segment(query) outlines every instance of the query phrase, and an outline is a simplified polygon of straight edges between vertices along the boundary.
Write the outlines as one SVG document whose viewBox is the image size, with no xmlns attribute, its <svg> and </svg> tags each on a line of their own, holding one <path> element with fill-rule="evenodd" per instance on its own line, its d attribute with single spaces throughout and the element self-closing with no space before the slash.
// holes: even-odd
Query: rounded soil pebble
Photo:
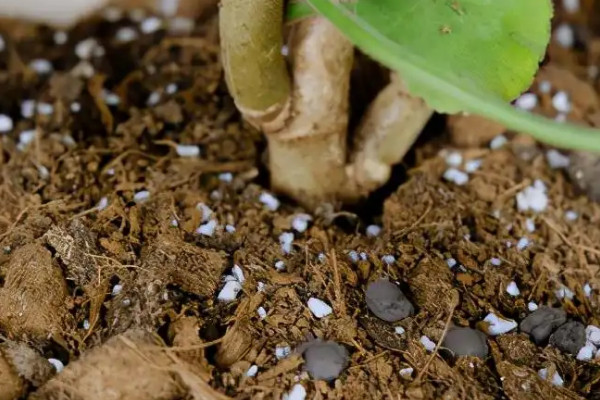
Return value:
<svg viewBox="0 0 600 400">
<path fill-rule="evenodd" d="M 485 334 L 475 329 L 464 327 L 456 327 L 449 330 L 446 335 L 442 344 L 443 347 L 451 351 L 456 356 L 474 356 L 484 358 L 488 355 L 488 347 Z"/>
<path fill-rule="evenodd" d="M 520 330 L 530 335 L 536 344 L 540 344 L 547 340 L 548 338 L 554 330 L 566 322 L 566 313 L 563 309 L 546 307 L 544 306 L 535 311 L 526 317 L 520 324 Z"/>
<path fill-rule="evenodd" d="M 380 279 L 369 284 L 366 291 L 366 302 L 368 309 L 379 318 L 385 321 L 390 322 L 399 321 L 414 314 L 414 307 L 406 297 L 398 286 L 385 279 Z"/>
<path fill-rule="evenodd" d="M 555 333 L 550 336 L 550 344 L 565 352 L 575 355 L 586 343 L 586 338 L 585 327 L 582 323 L 574 321 L 570 321 L 558 328 Z"/>
<path fill-rule="evenodd" d="M 313 379 L 330 381 L 337 378 L 346 366 L 348 362 L 348 352 L 343 346 L 337 343 L 329 341 L 325 342 L 318 340 L 301 345 L 301 351 L 305 360 L 305 368 Z"/>
</svg>

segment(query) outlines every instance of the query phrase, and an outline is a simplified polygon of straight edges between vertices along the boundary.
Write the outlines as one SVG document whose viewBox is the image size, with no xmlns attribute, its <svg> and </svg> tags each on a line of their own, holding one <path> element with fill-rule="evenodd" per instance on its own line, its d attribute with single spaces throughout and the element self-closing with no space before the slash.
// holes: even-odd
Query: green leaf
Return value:
<svg viewBox="0 0 600 400">
<path fill-rule="evenodd" d="M 466 111 L 496 120 L 515 130 L 528 133 L 543 141 L 557 146 L 600 151 L 600 133 L 592 129 L 562 124 L 515 109 L 507 103 L 528 87 L 536 71 L 549 39 L 552 8 L 550 0 L 361 0 L 345 5 L 326 0 L 307 0 L 319 13 L 329 19 L 359 48 L 387 66 L 400 72 L 411 93 L 424 99 L 435 109 L 442 112 Z"/>
<path fill-rule="evenodd" d="M 287 7 L 286 16 L 286 22 L 294 22 L 297 20 L 309 17 L 316 15 L 314 10 L 306 1 L 302 0 L 295 1 L 290 1 Z"/>
</svg>

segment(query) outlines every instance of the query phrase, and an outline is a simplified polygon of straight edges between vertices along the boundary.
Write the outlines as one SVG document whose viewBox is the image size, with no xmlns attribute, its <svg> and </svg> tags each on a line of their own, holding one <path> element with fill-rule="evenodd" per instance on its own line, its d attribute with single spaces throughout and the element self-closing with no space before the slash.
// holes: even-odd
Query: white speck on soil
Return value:
<svg viewBox="0 0 600 400">
<path fill-rule="evenodd" d="M 53 36 L 54 43 L 57 45 L 63 45 L 67 43 L 68 39 L 68 35 L 66 32 L 62 31 L 56 31 Z"/>
<path fill-rule="evenodd" d="M 285 270 L 285 262 L 280 260 L 275 262 L 275 267 L 277 271 L 281 271 Z"/>
<path fill-rule="evenodd" d="M 120 97 L 116 94 L 105 89 L 103 89 L 101 94 L 104 101 L 107 105 L 112 106 L 116 106 L 120 104 Z"/>
<path fill-rule="evenodd" d="M 90 324 L 89 320 L 85 319 L 83 323 L 83 327 L 85 330 L 89 330 L 91 325 Z"/>
<path fill-rule="evenodd" d="M 469 180 L 469 175 L 455 168 L 450 168 L 445 171 L 443 176 L 446 181 L 452 182 L 460 186 L 465 185 Z"/>
<path fill-rule="evenodd" d="M 292 387 L 291 391 L 283 395 L 282 400 L 305 400 L 307 394 L 306 390 L 301 384 L 297 383 Z"/>
<path fill-rule="evenodd" d="M 227 183 L 231 183 L 233 180 L 233 174 L 229 172 L 225 172 L 218 175 L 220 181 Z"/>
<path fill-rule="evenodd" d="M 500 266 L 502 262 L 501 261 L 499 258 L 492 258 L 491 257 L 490 262 L 493 266 Z"/>
<path fill-rule="evenodd" d="M 153 33 L 157 31 L 161 28 L 163 24 L 161 19 L 156 17 L 149 17 L 142 21 L 140 25 L 140 30 L 145 34 L 149 34 Z"/>
<path fill-rule="evenodd" d="M 178 144 L 175 149 L 177 154 L 181 157 L 198 157 L 200 154 L 200 147 L 196 145 L 184 145 Z"/>
<path fill-rule="evenodd" d="M 420 339 L 420 343 L 424 346 L 427 351 L 431 352 L 435 350 L 436 344 L 427 337 L 428 336 L 423 335 Z"/>
<path fill-rule="evenodd" d="M 79 113 L 77 112 L 81 111 L 81 104 L 78 102 L 73 102 L 72 104 L 71 102 L 70 108 L 73 113 Z"/>
<path fill-rule="evenodd" d="M 54 106 L 51 104 L 43 102 L 39 102 L 41 103 L 37 103 L 36 107 L 38 114 L 43 115 L 52 115 L 54 111 Z"/>
<path fill-rule="evenodd" d="M 292 225 L 293 229 L 300 233 L 301 233 L 305 232 L 308 227 L 309 222 L 312 221 L 312 217 L 309 215 L 305 213 L 300 213 L 295 216 L 292 221 Z"/>
<path fill-rule="evenodd" d="M 291 253 L 292 249 L 292 245 L 294 238 L 294 234 L 291 232 L 284 232 L 279 236 L 279 240 L 281 247 L 281 249 L 284 254 L 288 254 Z"/>
<path fill-rule="evenodd" d="M 589 298 L 591 296 L 592 290 L 591 285 L 589 283 L 585 283 L 583 287 L 583 291 L 585 296 Z"/>
<path fill-rule="evenodd" d="M 124 285 L 118 284 L 117 284 L 113 286 L 112 293 L 111 291 L 112 296 L 116 296 L 122 292 L 123 286 Z"/>
<path fill-rule="evenodd" d="M 4 133 L 8 132 L 12 130 L 14 126 L 12 118 L 7 115 L 3 114 L 0 114 L 0 132 Z"/>
<path fill-rule="evenodd" d="M 175 218 L 174 217 L 171 221 L 171 226 L 174 227 L 178 227 L 179 225 L 179 223 L 177 219 Z"/>
<path fill-rule="evenodd" d="M 462 155 L 458 152 L 449 152 L 445 158 L 446 164 L 451 167 L 458 167 L 462 165 L 463 159 Z"/>
<path fill-rule="evenodd" d="M 528 111 L 532 110 L 537 106 L 538 102 L 538 99 L 536 94 L 527 92 L 529 93 L 527 93 L 522 94 L 519 98 L 517 98 L 515 102 L 515 106 L 520 109 Z"/>
<path fill-rule="evenodd" d="M 280 202 L 276 197 L 271 194 L 267 192 L 263 192 L 259 197 L 259 201 L 265 205 L 267 209 L 271 211 L 275 211 L 279 208 L 280 204 Z"/>
<path fill-rule="evenodd" d="M 555 110 L 559 112 L 559 113 L 563 113 L 567 114 L 571 111 L 572 105 L 568 94 L 563 91 L 558 91 L 552 98 L 552 104 Z"/>
<path fill-rule="evenodd" d="M 134 28 L 130 27 L 122 27 L 116 32 L 115 37 L 118 42 L 125 43 L 130 42 L 138 38 L 138 34 L 136 30 Z"/>
<path fill-rule="evenodd" d="M 291 353 L 291 348 L 288 346 L 277 346 L 275 350 L 275 355 L 278 360 L 282 359 L 290 355 Z"/>
<path fill-rule="evenodd" d="M 550 82 L 551 81 L 544 80 L 540 82 L 538 87 L 540 92 L 546 94 L 551 92 L 552 86 Z"/>
<path fill-rule="evenodd" d="M 394 263 L 395 263 L 396 260 L 394 256 L 392 255 L 384 255 L 382 258 L 382 260 L 385 264 L 390 265 Z"/>
<path fill-rule="evenodd" d="M 316 318 L 322 318 L 327 316 L 331 314 L 334 310 L 328 304 L 321 300 L 313 297 L 310 297 L 307 303 L 308 307 L 312 313 Z"/>
<path fill-rule="evenodd" d="M 588 361 L 592 359 L 596 352 L 597 351 L 595 346 L 591 343 L 588 343 L 580 349 L 577 354 L 576 358 L 580 361 Z"/>
<path fill-rule="evenodd" d="M 83 60 L 87 60 L 91 58 L 95 50 L 99 45 L 98 41 L 93 38 L 88 38 L 78 43 L 75 47 L 75 53 L 79 58 Z"/>
<path fill-rule="evenodd" d="M 42 75 L 52 73 L 53 69 L 52 63 L 48 60 L 44 59 L 35 59 L 31 61 L 30 60 L 29 66 L 32 70 L 38 74 Z"/>
<path fill-rule="evenodd" d="M 559 372 L 554 372 L 551 382 L 554 386 L 559 386 L 559 387 L 563 386 L 564 382 L 562 378 L 558 373 Z M 547 368 L 543 368 L 538 371 L 538 374 L 541 379 L 546 380 L 548 379 L 548 370 Z"/>
<path fill-rule="evenodd" d="M 555 40 L 564 48 L 570 48 L 574 45 L 575 39 L 574 32 L 571 26 L 565 23 L 561 23 L 555 30 L 553 35 Z"/>
<path fill-rule="evenodd" d="M 496 150 L 501 148 L 506 144 L 508 140 L 507 139 L 504 135 L 499 135 L 492 139 L 490 143 L 490 147 L 492 150 Z"/>
<path fill-rule="evenodd" d="M 146 201 L 150 198 L 150 192 L 146 190 L 144 190 L 135 193 L 133 198 L 136 203 L 142 203 Z"/>
<path fill-rule="evenodd" d="M 101 211 L 107 208 L 108 204 L 109 204 L 108 199 L 107 197 L 102 197 L 99 201 L 97 205 L 96 204 L 96 209 L 99 211 Z"/>
<path fill-rule="evenodd" d="M 577 220 L 578 216 L 578 213 L 572 210 L 569 210 L 565 212 L 565 219 L 568 221 L 572 221 L 570 222 Z"/>
<path fill-rule="evenodd" d="M 511 281 L 508 285 L 506 289 L 506 291 L 509 295 L 514 296 L 518 296 L 520 295 L 520 291 L 516 283 L 517 282 Z"/>
<path fill-rule="evenodd" d="M 547 195 L 545 186 L 539 185 L 534 184 L 525 188 L 516 194 L 517 207 L 520 212 L 532 211 L 537 213 L 542 212 L 547 208 L 549 200 Z"/>
<path fill-rule="evenodd" d="M 228 233 L 232 233 L 236 232 L 236 230 L 235 226 L 231 225 L 232 224 L 227 224 L 225 227 L 226 232 Z"/>
<path fill-rule="evenodd" d="M 55 358 L 49 358 L 48 361 L 54 368 L 58 374 L 59 373 L 64 370 L 64 364 L 59 360 Z"/>
<path fill-rule="evenodd" d="M 453 258 L 448 258 L 446 261 L 448 267 L 451 268 L 452 268 L 457 265 L 457 261 Z"/>
<path fill-rule="evenodd" d="M 160 93 L 153 91 L 149 96 L 146 101 L 146 105 L 150 107 L 157 105 L 160 101 L 161 97 Z"/>
<path fill-rule="evenodd" d="M 39 165 L 38 167 L 37 165 L 38 173 L 41 179 L 45 180 L 49 178 L 50 174 L 48 169 L 44 166 L 43 165 Z"/>
<path fill-rule="evenodd" d="M 321 253 L 323 252 L 319 253 L 317 257 L 319 262 L 322 263 L 323 263 L 327 260 L 327 256 L 323 253 Z"/>
<path fill-rule="evenodd" d="M 560 288 L 555 291 L 555 296 L 559 299 L 561 300 L 567 298 L 565 299 L 572 300 L 574 296 L 573 290 L 572 292 L 568 287 L 567 287 L 563 285 Z"/>
<path fill-rule="evenodd" d="M 245 282 L 245 277 L 243 271 L 240 266 L 236 264 L 232 269 L 232 275 L 236 280 L 242 284 Z"/>
<path fill-rule="evenodd" d="M 174 83 L 169 83 L 165 88 L 165 92 L 170 95 L 171 95 L 175 94 L 178 90 L 178 85 Z"/>
<path fill-rule="evenodd" d="M 205 204 L 201 202 L 196 205 L 196 209 L 201 212 L 202 217 L 201 222 L 207 222 L 213 214 L 213 213 L 212 209 Z"/>
<path fill-rule="evenodd" d="M 580 0 L 562 0 L 562 5 L 564 10 L 571 14 L 576 13 L 580 10 Z"/>
<path fill-rule="evenodd" d="M 568 167 L 570 164 L 570 157 L 554 149 L 551 149 L 546 152 L 546 158 L 549 165 L 552 169 L 560 169 Z"/>
<path fill-rule="evenodd" d="M 532 301 L 528 303 L 528 310 L 531 312 L 536 311 L 538 309 L 538 305 L 534 302 Z"/>
<path fill-rule="evenodd" d="M 196 233 L 202 235 L 212 237 L 215 232 L 217 225 L 217 221 L 215 220 L 211 220 L 201 225 L 196 229 Z"/>
<path fill-rule="evenodd" d="M 35 112 L 35 101 L 30 99 L 29 99 L 21 101 L 21 107 L 20 105 L 21 114 L 23 118 L 30 118 L 34 116 Z"/>
<path fill-rule="evenodd" d="M 351 250 L 348 254 L 349 259 L 354 263 L 357 263 L 360 259 L 358 254 L 359 253 L 354 250 Z"/>
<path fill-rule="evenodd" d="M 474 160 L 470 160 L 465 163 L 465 171 L 468 173 L 473 173 L 475 172 L 480 168 L 482 164 L 482 160 L 480 159 L 472 159 Z"/>
<path fill-rule="evenodd" d="M 527 218 L 525 222 L 526 230 L 530 233 L 531 233 L 535 232 L 536 228 L 535 222 L 531 218 Z"/>
<path fill-rule="evenodd" d="M 266 318 L 267 314 L 266 309 L 265 311 L 264 307 L 259 307 L 257 310 L 257 312 L 261 320 L 265 318 Z"/>
<path fill-rule="evenodd" d="M 414 369 L 410 367 L 406 367 L 408 368 L 404 368 L 399 371 L 400 376 L 405 379 L 411 378 L 414 371 Z"/>
<path fill-rule="evenodd" d="M 219 293 L 217 298 L 220 301 L 226 302 L 233 301 L 237 298 L 238 293 L 243 289 L 241 283 L 236 280 L 228 280 L 225 284 Z"/>
<path fill-rule="evenodd" d="M 246 375 L 248 377 L 252 377 L 256 376 L 256 375 L 258 371 L 258 367 L 257 365 L 253 365 L 247 370 Z"/>
<path fill-rule="evenodd" d="M 518 241 L 517 245 L 517 249 L 520 251 L 524 250 L 530 245 L 530 241 L 528 238 L 524 237 L 523 237 Z"/>
<path fill-rule="evenodd" d="M 378 225 L 370 224 L 372 225 L 367 226 L 366 231 L 366 235 L 369 237 L 378 237 L 381 232 L 382 228 Z"/>
<path fill-rule="evenodd" d="M 19 142 L 17 146 L 18 149 L 22 151 L 35 139 L 36 132 L 35 128 L 34 130 L 28 130 L 22 131 L 19 135 Z"/>
<path fill-rule="evenodd" d="M 266 284 L 263 282 L 259 281 L 257 284 L 257 291 L 262 292 L 264 292 L 266 287 Z"/>
<path fill-rule="evenodd" d="M 403 335 L 405 333 L 405 329 L 404 328 L 400 326 L 396 326 L 395 329 L 395 333 L 399 335 Z"/>
<path fill-rule="evenodd" d="M 495 313 L 490 313 L 484 318 L 484 322 L 488 323 L 487 333 L 492 336 L 495 336 L 510 332 L 516 328 L 518 324 L 514 320 L 510 320 L 498 317 Z"/>
<path fill-rule="evenodd" d="M 594 325 L 588 325 L 585 330 L 586 332 L 586 340 L 596 346 L 600 346 L 600 328 Z"/>
</svg>

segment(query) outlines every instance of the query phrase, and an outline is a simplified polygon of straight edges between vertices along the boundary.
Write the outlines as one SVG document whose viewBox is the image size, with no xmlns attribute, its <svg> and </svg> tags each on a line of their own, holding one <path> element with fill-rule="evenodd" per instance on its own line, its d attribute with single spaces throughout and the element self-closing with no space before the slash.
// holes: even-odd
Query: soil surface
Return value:
<svg viewBox="0 0 600 400">
<path fill-rule="evenodd" d="M 312 214 L 286 199 L 270 198 L 263 156 L 265 143 L 261 135 L 241 121 L 223 81 L 214 16 L 197 20 L 191 33 L 163 20 L 155 30 L 144 15 L 98 16 L 63 33 L 41 26 L 6 23 L 0 55 L 0 164 L 0 399 L 383 399 L 600 399 L 600 360 L 592 337 L 586 336 L 589 358 L 559 350 L 564 332 L 538 343 L 515 327 L 537 307 L 563 308 L 570 326 L 600 326 L 600 208 L 573 181 L 566 164 L 556 165 L 556 153 L 532 140 L 475 117 L 436 118 L 402 170 L 390 187 L 348 212 L 325 207 Z M 600 42 L 592 10 L 597 2 L 583 1 L 579 12 L 569 13 L 559 4 L 556 27 L 572 26 L 573 42 L 567 49 L 554 37 L 548 60 L 531 89 L 536 101 L 533 112 L 595 126 L 600 124 L 598 69 Z M 414 308 L 407 318 L 387 323 L 368 310 L 365 293 L 368 284 L 383 278 L 396 283 Z M 451 327 L 471 327 L 487 334 L 486 357 L 460 356 L 436 350 Z M 304 359 L 314 340 L 335 342 L 333 366 L 321 366 L 313 350 L 308 371 Z M 554 96 L 564 90 L 572 108 L 563 113 Z M 311 379 L 310 369 L 326 375 L 342 369 L 338 377 L 328 381 Z"/>
</svg>

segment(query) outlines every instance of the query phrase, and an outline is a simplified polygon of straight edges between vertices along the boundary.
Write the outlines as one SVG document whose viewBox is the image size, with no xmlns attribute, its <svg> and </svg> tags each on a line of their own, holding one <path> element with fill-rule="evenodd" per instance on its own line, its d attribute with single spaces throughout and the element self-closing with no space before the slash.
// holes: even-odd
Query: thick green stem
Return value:
<svg viewBox="0 0 600 400">
<path fill-rule="evenodd" d="M 283 44 L 283 28 L 284 0 L 222 0 L 219 19 L 223 62 L 227 84 L 237 106 L 248 120 L 264 130 L 280 129 L 282 110 L 286 109 L 290 94 L 290 80 L 285 61 L 281 51 Z M 279 120 L 275 127 L 269 126 L 274 120 Z"/>
</svg>

